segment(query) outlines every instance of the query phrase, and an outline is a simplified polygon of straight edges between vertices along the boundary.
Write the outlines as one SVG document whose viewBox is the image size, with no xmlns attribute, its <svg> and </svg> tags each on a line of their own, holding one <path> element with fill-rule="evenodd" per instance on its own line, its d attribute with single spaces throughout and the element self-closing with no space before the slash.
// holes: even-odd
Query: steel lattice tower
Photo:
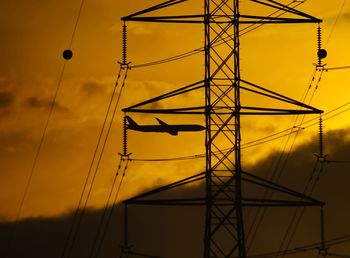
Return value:
<svg viewBox="0 0 350 258">
<path fill-rule="evenodd" d="M 240 80 L 239 47 L 239 0 L 205 0 L 205 58 L 206 126 L 206 190 L 207 200 L 205 234 L 205 257 L 245 257 L 243 218 L 241 200 L 241 159 L 240 146 L 241 142 L 240 127 Z M 226 44 L 217 44 L 224 39 Z"/>
<path fill-rule="evenodd" d="M 291 15 L 294 17 L 247 15 L 240 13 L 240 0 L 204 0 L 204 14 L 190 15 L 152 16 L 145 16 L 145 14 L 180 3 L 187 0 L 168 0 L 168 1 L 122 18 L 123 21 L 204 24 L 205 43 L 204 47 L 205 59 L 205 76 L 203 80 L 175 90 L 123 109 L 124 113 L 177 114 L 205 115 L 205 124 L 206 170 L 201 173 L 139 195 L 124 201 L 125 207 L 130 204 L 147 205 L 205 205 L 204 258 L 246 258 L 243 206 L 253 207 L 270 206 L 276 207 L 315 206 L 323 206 L 324 203 L 290 189 L 243 171 L 241 164 L 241 115 L 279 115 L 318 114 L 322 111 L 242 79 L 240 75 L 240 24 L 307 23 L 320 23 L 321 20 L 282 4 L 274 0 L 245 0 L 249 2 Z M 205 100 L 205 105 L 200 107 L 187 107 L 162 109 L 146 108 L 149 104 L 182 94 L 204 88 Z M 194 182 L 205 179 L 205 196 L 198 198 L 189 197 L 176 199 L 146 199 L 152 195 Z M 246 106 L 241 104 L 241 94 L 242 90 L 291 105 L 295 108 L 284 108 Z M 275 199 L 248 198 L 242 195 L 242 181 L 282 193 L 290 197 Z M 123 249 L 129 251 L 127 242 Z"/>
</svg>

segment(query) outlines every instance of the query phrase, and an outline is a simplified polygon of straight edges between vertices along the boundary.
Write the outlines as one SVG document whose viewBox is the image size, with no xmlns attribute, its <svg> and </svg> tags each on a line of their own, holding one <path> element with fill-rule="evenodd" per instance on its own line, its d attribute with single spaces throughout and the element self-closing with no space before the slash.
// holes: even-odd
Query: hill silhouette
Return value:
<svg viewBox="0 0 350 258">
<path fill-rule="evenodd" d="M 278 183 L 302 192 L 310 181 L 314 182 L 312 197 L 326 202 L 325 211 L 326 240 L 350 233 L 350 207 L 347 203 L 347 199 L 350 194 L 348 184 L 350 180 L 349 163 L 342 161 L 350 161 L 350 143 L 349 130 L 339 130 L 330 132 L 325 135 L 325 151 L 328 155 L 320 173 L 312 174 L 316 158 L 313 154 L 318 152 L 318 143 L 316 138 L 309 142 L 297 148 L 290 154 L 288 162 Z M 203 207 L 167 207 L 131 206 L 129 210 L 129 237 L 133 252 L 144 254 L 146 258 L 152 255 L 161 257 L 188 258 L 202 257 L 202 241 L 204 226 L 204 217 L 205 211 Z M 62 253 L 74 212 L 70 212 L 59 217 L 48 217 L 28 218 L 18 222 L 8 258 L 59 258 Z M 270 208 L 265 211 L 265 215 L 252 244 L 249 243 L 254 230 L 249 230 L 251 225 L 256 219 L 256 208 L 246 208 L 244 214 L 247 222 L 245 226 L 246 230 L 250 255 L 278 250 L 295 208 Z M 84 258 L 89 257 L 103 210 L 98 209 L 86 211 L 71 256 L 75 258 Z M 117 205 L 113 210 L 113 214 L 98 257 L 105 258 L 120 257 L 120 246 L 123 242 L 123 205 Z M 319 208 L 312 207 L 306 209 L 289 247 L 293 248 L 320 241 Z M 275 163 L 281 153 L 273 153 L 263 160 L 248 168 L 249 172 L 267 178 L 271 175 Z M 9 235 L 13 226 L 13 222 L 1 221 L 0 226 L 0 256 L 4 258 L 8 247 Z M 200 193 L 201 185 L 179 189 L 169 195 L 173 196 L 186 196 Z M 333 253 L 350 254 L 350 243 L 330 247 Z M 304 258 L 317 255 L 317 249 L 312 251 L 288 256 Z M 264 192 L 256 191 L 257 196 L 262 197 Z M 130 258 L 139 256 L 130 254 Z M 253 188 L 247 191 L 255 191 Z"/>
</svg>

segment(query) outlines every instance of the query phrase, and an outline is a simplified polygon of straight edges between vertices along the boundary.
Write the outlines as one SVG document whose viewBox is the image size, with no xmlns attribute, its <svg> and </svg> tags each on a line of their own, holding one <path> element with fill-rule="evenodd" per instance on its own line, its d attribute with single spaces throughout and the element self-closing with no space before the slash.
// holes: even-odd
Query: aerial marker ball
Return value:
<svg viewBox="0 0 350 258">
<path fill-rule="evenodd" d="M 327 51 L 324 49 L 319 49 L 317 54 L 320 59 L 322 59 L 326 57 L 327 57 Z"/>
<path fill-rule="evenodd" d="M 71 59 L 73 55 L 72 51 L 68 49 L 67 49 L 63 51 L 63 58 L 67 60 Z"/>
</svg>

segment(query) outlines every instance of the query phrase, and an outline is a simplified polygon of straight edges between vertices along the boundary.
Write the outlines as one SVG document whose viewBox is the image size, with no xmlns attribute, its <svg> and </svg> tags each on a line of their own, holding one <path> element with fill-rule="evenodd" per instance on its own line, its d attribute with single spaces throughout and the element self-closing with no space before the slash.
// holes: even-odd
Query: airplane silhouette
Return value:
<svg viewBox="0 0 350 258">
<path fill-rule="evenodd" d="M 182 132 L 186 132 L 201 131 L 205 129 L 205 127 L 200 125 L 190 124 L 189 125 L 183 124 L 170 125 L 157 118 L 156 118 L 159 123 L 159 125 L 140 125 L 135 122 L 131 117 L 128 116 L 126 117 L 128 122 L 127 128 L 131 130 L 146 132 L 155 132 L 168 133 L 175 136 L 181 131 Z"/>
</svg>

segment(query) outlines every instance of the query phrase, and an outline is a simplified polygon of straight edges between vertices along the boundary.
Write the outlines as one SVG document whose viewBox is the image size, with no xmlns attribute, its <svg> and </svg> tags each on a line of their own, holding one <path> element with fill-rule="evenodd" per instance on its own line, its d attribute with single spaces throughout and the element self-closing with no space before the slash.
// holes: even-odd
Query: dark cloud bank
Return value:
<svg viewBox="0 0 350 258">
<path fill-rule="evenodd" d="M 152 207 L 130 206 L 129 211 L 129 239 L 135 252 L 164 257 L 194 258 L 202 256 L 202 243 L 204 215 L 204 209 L 196 207 Z M 283 174 L 280 179 L 280 183 L 302 192 L 309 180 L 317 183 L 312 195 L 316 198 L 326 202 L 325 212 L 326 218 L 326 238 L 329 239 L 350 233 L 350 207 L 348 201 L 350 190 L 348 184 L 350 177 L 349 163 L 326 163 L 322 172 L 311 177 L 315 160 L 313 153 L 318 153 L 317 138 L 312 142 L 296 149 L 290 156 Z M 70 213 L 56 218 L 33 218 L 20 221 L 17 226 L 8 258 L 60 258 L 73 215 Z M 249 249 L 250 254 L 277 251 L 295 208 L 269 208 L 266 212 L 263 222 L 256 235 L 255 240 Z M 103 210 L 89 210 L 83 218 L 71 258 L 89 257 Z M 123 210 L 120 204 L 114 210 L 99 256 L 105 258 L 120 257 L 120 245 L 123 241 Z M 291 243 L 290 248 L 301 246 L 319 241 L 319 208 L 307 208 Z M 325 148 L 330 161 L 345 161 L 350 160 L 350 152 L 349 129 L 326 134 Z M 275 153 L 248 170 L 265 178 L 270 176 L 279 153 Z M 0 256 L 5 255 L 9 236 L 13 224 L 3 221 L 0 225 Z M 167 196 L 191 196 L 200 194 L 202 190 L 198 187 L 180 189 L 173 193 L 168 193 Z M 341 245 L 330 247 L 332 252 L 350 255 L 350 241 Z M 255 217 L 256 209 L 244 210 L 247 223 L 246 228 L 247 235 L 251 224 Z M 293 255 L 287 257 L 317 257 L 317 250 L 310 252 Z M 251 190 L 255 192 L 262 196 L 261 191 Z M 141 256 L 130 255 L 129 258 Z M 250 234 L 247 239 L 252 239 Z"/>
<path fill-rule="evenodd" d="M 0 108 L 5 108 L 10 106 L 14 101 L 14 96 L 11 92 L 1 91 L 0 92 Z"/>
</svg>

